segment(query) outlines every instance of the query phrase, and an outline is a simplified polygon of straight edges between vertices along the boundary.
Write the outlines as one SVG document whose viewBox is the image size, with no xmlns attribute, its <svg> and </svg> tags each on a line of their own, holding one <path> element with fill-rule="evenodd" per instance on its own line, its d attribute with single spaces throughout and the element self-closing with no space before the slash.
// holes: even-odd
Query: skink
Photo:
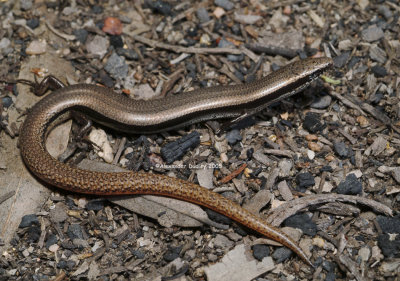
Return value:
<svg viewBox="0 0 400 281">
<path fill-rule="evenodd" d="M 122 131 L 146 133 L 163 131 L 210 119 L 239 117 L 244 113 L 253 114 L 260 111 L 272 103 L 294 94 L 303 89 L 323 72 L 333 65 L 330 58 L 314 58 L 294 62 L 266 76 L 262 79 L 248 84 L 212 87 L 148 101 L 131 99 L 100 86 L 81 84 L 69 86 L 57 90 L 40 100 L 29 112 L 20 131 L 19 143 L 22 156 L 28 168 L 38 177 L 48 183 L 57 187 L 79 193 L 104 195 L 141 194 L 159 195 L 176 198 L 206 207 L 222 214 L 253 230 L 286 246 L 292 250 L 311 266 L 311 261 L 297 244 L 280 230 L 267 224 L 257 216 L 244 209 L 239 205 L 220 195 L 190 182 L 157 174 L 138 172 L 109 173 L 84 170 L 62 163 L 51 157 L 45 148 L 46 131 L 56 117 L 70 110 L 81 111 L 100 123 Z"/>
</svg>

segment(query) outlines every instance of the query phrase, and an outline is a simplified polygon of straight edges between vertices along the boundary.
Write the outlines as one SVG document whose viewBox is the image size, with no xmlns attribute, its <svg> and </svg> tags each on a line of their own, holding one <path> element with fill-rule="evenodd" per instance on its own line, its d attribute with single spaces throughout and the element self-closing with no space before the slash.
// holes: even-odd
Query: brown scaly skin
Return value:
<svg viewBox="0 0 400 281">
<path fill-rule="evenodd" d="M 176 198 L 203 206 L 222 214 L 255 231 L 284 245 L 292 250 L 311 266 L 311 261 L 294 241 L 282 232 L 266 223 L 240 206 L 218 194 L 190 182 L 161 175 L 138 172 L 107 173 L 84 170 L 73 167 L 53 159 L 45 149 L 45 141 L 46 131 L 54 117 L 71 109 L 80 111 L 91 116 L 98 122 L 125 131 L 134 131 L 155 132 L 213 118 L 238 117 L 245 111 L 252 114 L 261 110 L 267 105 L 297 92 L 333 64 L 330 58 L 320 58 L 301 61 L 288 65 L 256 82 L 242 85 L 215 87 L 198 90 L 158 100 L 144 101 L 136 101 L 115 93 L 109 89 L 97 86 L 80 84 L 62 88 L 45 97 L 32 108 L 25 120 L 20 134 L 19 143 L 22 156 L 28 168 L 37 176 L 49 184 L 74 192 L 103 195 L 146 194 L 159 195 Z"/>
</svg>

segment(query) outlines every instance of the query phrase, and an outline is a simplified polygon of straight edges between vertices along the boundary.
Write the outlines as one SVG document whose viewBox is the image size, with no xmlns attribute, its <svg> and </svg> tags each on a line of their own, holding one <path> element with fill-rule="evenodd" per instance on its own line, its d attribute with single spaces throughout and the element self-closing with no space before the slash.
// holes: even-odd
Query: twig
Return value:
<svg viewBox="0 0 400 281">
<path fill-rule="evenodd" d="M 2 203 L 10 198 L 15 195 L 15 191 L 11 191 L 1 196 L 0 197 L 0 204 L 2 204 Z"/>
<path fill-rule="evenodd" d="M 239 167 L 239 168 L 234 171 L 229 175 L 223 178 L 219 181 L 219 184 L 227 183 L 228 182 L 240 174 L 247 166 L 247 164 L 245 163 L 243 164 Z"/>
<path fill-rule="evenodd" d="M 51 25 L 49 21 L 46 20 L 45 22 L 47 27 L 55 34 L 60 37 L 69 41 L 72 41 L 76 39 L 76 36 L 74 35 L 69 35 L 61 32 L 57 30 Z"/>
<path fill-rule="evenodd" d="M 261 44 L 255 43 L 248 43 L 250 44 L 245 44 L 245 47 L 257 53 L 263 53 L 267 55 L 280 55 L 287 58 L 293 58 L 297 56 L 297 51 L 292 49 L 279 47 L 273 46 L 266 46 Z"/>
<path fill-rule="evenodd" d="M 225 53 L 237 55 L 244 53 L 242 52 L 244 51 L 232 48 L 204 48 L 188 47 L 184 47 L 177 45 L 173 45 L 160 42 L 150 39 L 144 37 L 139 35 L 135 35 L 131 34 L 132 38 L 137 41 L 152 47 L 155 48 L 159 48 L 169 50 L 178 53 L 187 53 L 208 54 L 206 53 L 214 54 L 218 54 Z"/>
<path fill-rule="evenodd" d="M 267 222 L 274 226 L 279 226 L 284 220 L 302 210 L 310 206 L 330 202 L 341 201 L 353 203 L 359 203 L 370 207 L 376 211 L 393 217 L 393 213 L 391 209 L 385 205 L 373 200 L 357 196 L 346 195 L 336 194 L 318 194 L 304 197 L 296 199 L 281 205 L 268 213 Z"/>
</svg>

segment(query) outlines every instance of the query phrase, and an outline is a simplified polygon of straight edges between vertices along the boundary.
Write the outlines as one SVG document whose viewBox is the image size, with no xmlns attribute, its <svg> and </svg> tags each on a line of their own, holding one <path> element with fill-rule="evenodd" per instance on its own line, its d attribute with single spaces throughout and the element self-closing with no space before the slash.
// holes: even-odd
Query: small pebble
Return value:
<svg viewBox="0 0 400 281">
<path fill-rule="evenodd" d="M 273 252 L 272 257 L 275 261 L 276 263 L 280 263 L 284 261 L 289 258 L 292 254 L 292 251 L 289 249 L 285 247 L 280 247 Z"/>
<path fill-rule="evenodd" d="M 270 250 L 268 246 L 263 244 L 257 244 L 252 247 L 253 252 L 253 256 L 258 260 L 260 261 L 265 257 L 269 256 L 270 254 Z"/>
<path fill-rule="evenodd" d="M 98 211 L 103 209 L 104 207 L 104 203 L 105 203 L 104 199 L 95 199 L 88 201 L 86 205 L 85 206 L 86 209 L 89 210 Z"/>
<path fill-rule="evenodd" d="M 116 53 L 117 51 L 117 54 L 126 58 L 129 60 L 137 60 L 139 59 L 139 55 L 134 50 L 130 49 L 121 48 L 117 48 Z"/>
<path fill-rule="evenodd" d="M 28 226 L 36 225 L 40 225 L 37 215 L 33 214 L 29 214 L 22 217 L 21 221 L 18 227 L 21 228 L 30 227 Z"/>
<path fill-rule="evenodd" d="M 36 29 L 39 26 L 40 22 L 38 18 L 33 18 L 28 20 L 27 20 L 26 24 L 28 24 L 26 25 L 32 29 Z"/>
<path fill-rule="evenodd" d="M 335 143 L 334 144 L 334 149 L 336 153 L 337 154 L 341 157 L 348 157 L 350 152 L 349 148 L 348 148 L 344 142 L 337 142 Z"/>
<path fill-rule="evenodd" d="M 31 42 L 30 42 L 27 48 L 26 49 L 26 54 L 31 55 L 37 55 L 42 54 L 46 52 L 47 42 L 44 40 L 35 40 Z"/>
<path fill-rule="evenodd" d="M 55 244 L 57 244 L 58 240 L 57 236 L 55 234 L 52 234 L 48 235 L 48 236 L 45 244 L 47 249 L 51 248 L 49 247 Z"/>
<path fill-rule="evenodd" d="M 387 71 L 385 67 L 378 65 L 376 65 L 372 67 L 371 70 L 377 78 L 385 77 L 387 75 Z"/>
<path fill-rule="evenodd" d="M 165 253 L 163 257 L 165 261 L 170 262 L 174 260 L 179 257 L 179 255 L 183 247 L 184 246 L 179 246 L 177 247 L 169 247 L 169 248 L 166 253 Z"/>
<path fill-rule="evenodd" d="M 323 130 L 326 126 L 322 120 L 321 121 L 321 117 L 319 114 L 311 112 L 308 112 L 304 120 L 303 125 L 304 129 L 308 130 L 311 133 L 315 133 Z"/>
<path fill-rule="evenodd" d="M 390 234 L 380 234 L 378 237 L 378 245 L 382 252 L 385 257 L 390 258 L 399 258 L 400 256 L 400 235 L 398 235 L 393 239 Z"/>
<path fill-rule="evenodd" d="M 242 140 L 242 136 L 240 135 L 240 131 L 236 129 L 230 131 L 226 134 L 226 138 L 228 142 L 230 145 L 234 145 L 237 142 Z"/>
<path fill-rule="evenodd" d="M 365 29 L 361 32 L 361 35 L 362 39 L 368 42 L 371 42 L 379 40 L 384 37 L 384 33 L 382 29 L 379 27 L 375 25 L 372 25 Z"/>
<path fill-rule="evenodd" d="M 102 29 L 102 31 L 108 34 L 113 35 L 118 35 L 122 34 L 123 26 L 123 25 L 119 19 L 114 17 L 107 17 L 104 21 L 104 25 Z"/>
<path fill-rule="evenodd" d="M 86 42 L 86 45 L 85 45 L 88 52 L 89 53 L 93 55 L 98 55 L 101 59 L 107 52 L 107 50 L 109 46 L 109 40 L 106 38 L 99 35 L 96 35 L 94 38 L 89 41 Z"/>
<path fill-rule="evenodd" d="M 398 234 L 399 237 L 400 235 L 400 217 L 397 217 L 399 216 L 393 218 L 380 215 L 379 214 L 376 218 L 376 220 L 378 223 L 383 233 L 393 233 Z"/>
<path fill-rule="evenodd" d="M 2 104 L 4 108 L 7 108 L 11 106 L 13 102 L 12 98 L 8 96 L 6 96 L 2 98 Z"/>
<path fill-rule="evenodd" d="M 315 180 L 311 173 L 305 172 L 307 173 L 301 173 L 296 176 L 296 181 L 300 190 L 303 190 L 308 187 L 316 185 L 315 184 Z"/>
<path fill-rule="evenodd" d="M 76 29 L 78 30 L 74 30 L 73 33 L 78 41 L 82 44 L 84 44 L 86 41 L 88 36 L 88 32 L 84 29 Z"/>
<path fill-rule="evenodd" d="M 299 213 L 301 214 L 297 214 L 290 217 L 284 221 L 284 226 L 292 227 L 294 228 L 298 228 L 302 230 L 304 234 L 314 237 L 316 235 L 317 231 L 317 226 L 306 213 Z"/>
<path fill-rule="evenodd" d="M 81 226 L 78 224 L 72 224 L 68 226 L 67 234 L 68 236 L 71 240 L 76 239 L 84 239 Z"/>
<path fill-rule="evenodd" d="M 375 44 L 371 46 L 369 50 L 369 55 L 371 59 L 381 64 L 383 64 L 386 62 L 387 58 L 386 52 L 382 49 L 377 46 Z"/>
<path fill-rule="evenodd" d="M 113 78 L 118 79 L 122 79 L 126 77 L 128 73 L 128 66 L 125 61 L 124 57 L 118 56 L 114 51 L 111 56 L 108 59 L 106 63 L 104 68 Z"/>
<path fill-rule="evenodd" d="M 347 51 L 349 52 L 344 52 L 338 56 L 337 56 L 333 59 L 334 63 L 334 67 L 339 68 L 343 68 L 349 59 L 351 52 Z"/>
<path fill-rule="evenodd" d="M 336 191 L 337 191 L 338 194 L 355 195 L 363 193 L 362 192 L 362 184 L 353 173 L 347 176 L 346 179 L 339 184 Z"/>
<path fill-rule="evenodd" d="M 33 3 L 32 0 L 20 0 L 19 3 L 20 1 L 20 6 L 21 10 L 25 11 L 29 10 L 33 7 Z"/>
<path fill-rule="evenodd" d="M 204 23 L 210 21 L 210 18 L 207 11 L 204 7 L 200 7 L 202 8 L 197 9 L 196 14 L 200 22 L 200 23 Z"/>
<path fill-rule="evenodd" d="M 168 2 L 165 1 L 157 0 L 155 1 L 146 1 L 146 3 L 155 13 L 159 13 L 166 16 L 173 16 L 172 7 Z"/>
<path fill-rule="evenodd" d="M 223 8 L 224 9 L 229 11 L 230 10 L 234 8 L 234 4 L 230 1 L 228 0 L 214 0 L 215 5 L 216 5 Z"/>
<path fill-rule="evenodd" d="M 30 242 L 36 243 L 39 239 L 41 234 L 41 231 L 39 227 L 37 226 L 30 226 L 28 230 L 27 240 Z"/>
<path fill-rule="evenodd" d="M 320 109 L 324 109 L 328 107 L 331 103 L 332 99 L 330 95 L 327 95 L 320 97 L 310 105 L 313 108 Z"/>
</svg>

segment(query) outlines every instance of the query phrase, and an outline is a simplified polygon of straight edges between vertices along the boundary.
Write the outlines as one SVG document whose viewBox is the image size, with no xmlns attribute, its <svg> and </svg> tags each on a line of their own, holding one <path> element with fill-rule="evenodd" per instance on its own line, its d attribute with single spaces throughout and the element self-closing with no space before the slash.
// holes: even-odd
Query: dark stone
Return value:
<svg viewBox="0 0 400 281">
<path fill-rule="evenodd" d="M 139 59 L 139 55 L 134 50 L 130 49 L 118 48 L 116 51 L 118 55 L 123 56 L 128 59 L 131 60 L 137 60 Z"/>
<path fill-rule="evenodd" d="M 173 163 L 176 160 L 180 159 L 185 153 L 191 149 L 193 149 L 199 145 L 200 143 L 200 137 L 199 132 L 195 131 L 173 142 L 167 144 L 161 148 L 161 154 L 166 163 L 169 164 Z"/>
<path fill-rule="evenodd" d="M 97 14 L 101 14 L 103 11 L 103 7 L 99 5 L 94 5 L 91 10 L 92 13 Z"/>
<path fill-rule="evenodd" d="M 173 15 L 172 10 L 172 8 L 170 4 L 166 2 L 159 0 L 154 1 L 152 0 L 146 0 L 145 3 L 146 6 L 150 8 L 153 12 L 162 14 L 166 16 L 171 16 Z"/>
<path fill-rule="evenodd" d="M 350 152 L 349 148 L 348 148 L 344 142 L 338 142 L 334 143 L 334 149 L 337 154 L 341 157 L 348 157 Z"/>
<path fill-rule="evenodd" d="M 257 244 L 252 247 L 253 252 L 253 256 L 258 260 L 260 261 L 265 257 L 269 256 L 270 252 L 269 247 L 267 245 L 261 244 Z"/>
<path fill-rule="evenodd" d="M 200 22 L 200 23 L 204 23 L 210 21 L 210 18 L 207 11 L 204 7 L 199 7 L 201 8 L 197 9 L 196 14 Z"/>
<path fill-rule="evenodd" d="M 66 265 L 67 270 L 71 271 L 72 270 L 73 270 L 76 265 L 76 262 L 73 260 L 67 260 Z"/>
<path fill-rule="evenodd" d="M 47 249 L 52 245 L 57 244 L 58 240 L 57 236 L 54 234 L 50 234 L 47 238 L 47 239 L 45 244 Z"/>
<path fill-rule="evenodd" d="M 84 29 L 76 29 L 78 30 L 74 30 L 73 32 L 76 38 L 79 42 L 83 44 L 85 43 L 88 36 L 88 32 Z"/>
<path fill-rule="evenodd" d="M 378 236 L 378 245 L 380 249 L 381 249 L 384 256 L 390 258 L 399 258 L 400 256 L 400 237 L 398 234 L 392 241 L 389 234 L 382 234 Z"/>
<path fill-rule="evenodd" d="M 38 218 L 35 214 L 30 214 L 22 217 L 21 222 L 19 225 L 19 228 L 23 228 L 28 227 L 34 225 L 40 225 Z"/>
<path fill-rule="evenodd" d="M 122 38 L 120 35 L 110 35 L 109 37 L 110 45 L 114 47 L 115 49 L 122 48 L 124 45 Z"/>
<path fill-rule="evenodd" d="M 8 96 L 6 96 L 2 98 L 2 103 L 4 108 L 7 108 L 11 106 L 13 102 L 12 98 Z"/>
<path fill-rule="evenodd" d="M 131 251 L 134 256 L 138 259 L 143 259 L 145 257 L 145 253 L 141 252 L 143 251 L 137 250 L 133 250 Z"/>
<path fill-rule="evenodd" d="M 303 127 L 311 133 L 314 133 L 322 131 L 326 126 L 326 124 L 321 120 L 320 119 L 320 115 L 316 113 L 310 112 L 308 112 L 305 117 L 305 119 L 303 123 Z"/>
<path fill-rule="evenodd" d="M 378 215 L 376 219 L 383 233 L 389 233 L 396 234 L 394 233 L 400 234 L 400 216 L 393 217 L 389 217 Z"/>
<path fill-rule="evenodd" d="M 286 219 L 283 224 L 285 226 L 293 227 L 294 228 L 298 228 L 302 230 L 304 234 L 306 234 L 313 237 L 316 235 L 317 231 L 317 226 L 311 219 L 308 215 L 304 213 L 300 213 L 292 216 Z"/>
<path fill-rule="evenodd" d="M 67 262 L 63 259 L 61 260 L 57 263 L 57 268 L 61 269 L 65 269 L 67 266 Z"/>
<path fill-rule="evenodd" d="M 84 239 L 83 232 L 81 226 L 78 224 L 73 224 L 69 225 L 67 232 L 68 237 L 72 240 L 75 239 Z"/>
<path fill-rule="evenodd" d="M 371 70 L 377 78 L 385 77 L 387 75 L 387 71 L 386 68 L 379 65 L 376 65 L 372 67 Z"/>
<path fill-rule="evenodd" d="M 166 253 L 165 253 L 163 257 L 165 261 L 170 262 L 174 260 L 179 257 L 179 255 L 183 247 L 184 246 L 179 246 L 177 247 L 169 247 L 169 248 Z"/>
<path fill-rule="evenodd" d="M 28 228 L 27 236 L 27 240 L 34 243 L 38 242 L 39 238 L 40 238 L 41 232 L 40 228 L 37 226 L 32 226 Z"/>
<path fill-rule="evenodd" d="M 240 131 L 236 129 L 230 131 L 226 134 L 226 138 L 228 142 L 230 145 L 234 145 L 237 142 L 242 140 L 242 136 L 240 135 Z"/>
<path fill-rule="evenodd" d="M 296 181 L 299 189 L 303 189 L 308 187 L 316 185 L 315 184 L 315 180 L 311 173 L 305 172 L 307 173 L 302 173 L 297 175 L 296 177 Z"/>
<path fill-rule="evenodd" d="M 95 199 L 88 201 L 88 202 L 85 207 L 87 210 L 91 210 L 98 211 L 103 209 L 104 207 L 105 199 L 101 199 L 103 198 L 99 199 Z"/>
<path fill-rule="evenodd" d="M 28 20 L 27 20 L 26 24 L 28 24 L 26 25 L 32 29 L 36 29 L 39 26 L 40 22 L 38 18 L 33 18 Z"/>
<path fill-rule="evenodd" d="M 340 68 L 344 67 L 350 56 L 351 52 L 343 52 L 342 54 L 338 56 L 333 59 L 334 63 L 334 67 L 339 68 Z"/>
<path fill-rule="evenodd" d="M 254 148 L 249 148 L 246 152 L 247 159 L 249 159 L 250 160 L 253 156 L 254 152 Z M 253 173 L 254 175 L 254 172 Z"/>
<path fill-rule="evenodd" d="M 292 251 L 288 248 L 284 247 L 280 247 L 273 252 L 272 257 L 276 262 L 276 263 L 280 263 L 284 261 L 289 258 L 292 254 Z"/>
<path fill-rule="evenodd" d="M 232 220 L 229 218 L 216 212 L 209 209 L 205 209 L 206 212 L 210 220 L 215 221 L 215 222 L 227 225 L 231 225 L 232 224 Z"/>
<path fill-rule="evenodd" d="M 361 194 L 362 192 L 362 184 L 353 173 L 347 176 L 346 179 L 339 184 L 336 190 L 338 194 L 343 194 L 352 195 Z"/>
<path fill-rule="evenodd" d="M 331 166 L 327 165 L 325 166 L 323 166 L 320 170 L 320 172 L 325 172 L 323 171 L 329 172 L 331 172 L 329 173 L 333 172 L 333 168 Z"/>
</svg>

